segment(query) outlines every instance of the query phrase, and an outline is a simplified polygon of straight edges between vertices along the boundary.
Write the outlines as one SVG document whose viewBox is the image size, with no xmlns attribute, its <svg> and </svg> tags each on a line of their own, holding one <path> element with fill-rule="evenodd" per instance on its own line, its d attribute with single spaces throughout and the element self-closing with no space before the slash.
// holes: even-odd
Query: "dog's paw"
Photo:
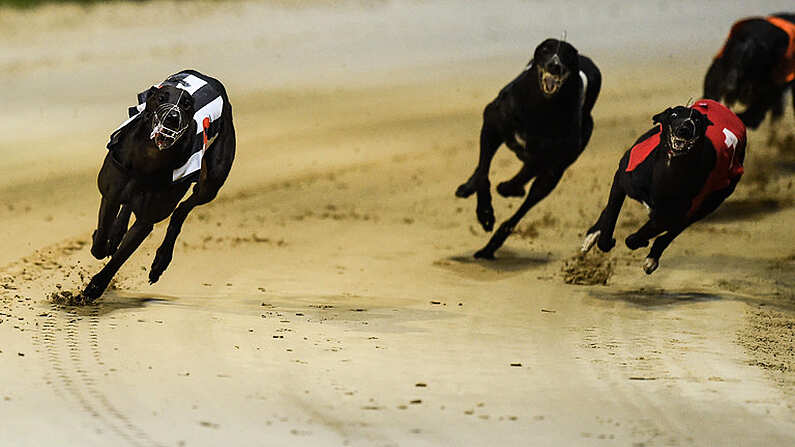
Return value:
<svg viewBox="0 0 795 447">
<path fill-rule="evenodd" d="M 653 258 L 647 257 L 645 260 L 643 267 L 643 271 L 648 275 L 652 274 L 658 267 L 659 263 L 658 260 Z"/>
<path fill-rule="evenodd" d="M 596 243 L 602 231 L 598 230 L 592 233 L 588 233 L 583 241 L 581 248 L 581 253 L 587 253 Z"/>
<path fill-rule="evenodd" d="M 500 183 L 497 187 L 497 192 L 503 197 L 524 197 L 525 193 L 525 190 L 523 186 L 512 183 L 509 181 Z"/>
<path fill-rule="evenodd" d="M 457 189 L 455 195 L 460 198 L 467 198 L 476 192 L 475 186 L 471 182 L 467 182 L 460 185 Z"/>
<path fill-rule="evenodd" d="M 95 230 L 92 234 L 92 244 L 90 252 L 91 252 L 92 256 L 99 260 L 100 260 L 108 256 L 107 240 L 99 240 L 97 235 L 99 231 Z"/>
<path fill-rule="evenodd" d="M 92 302 L 101 296 L 104 292 L 107 286 L 104 281 L 98 280 L 95 276 L 85 288 L 82 292 L 83 297 L 85 298 L 86 302 Z"/>
<path fill-rule="evenodd" d="M 612 250 L 616 244 L 616 240 L 614 238 L 603 235 L 605 234 L 600 234 L 597 241 L 597 247 L 603 252 L 608 252 Z"/>
<path fill-rule="evenodd" d="M 626 238 L 625 241 L 626 246 L 631 250 L 635 250 L 639 248 L 649 246 L 649 241 L 633 233 Z"/>
<path fill-rule="evenodd" d="M 149 283 L 153 284 L 157 282 L 170 263 L 172 258 L 171 252 L 158 250 L 158 251 L 152 264 L 149 274 Z"/>
<path fill-rule="evenodd" d="M 482 206 L 477 208 L 476 212 L 478 220 L 482 227 L 486 232 L 490 232 L 493 228 L 495 223 L 495 217 L 493 207 L 490 205 L 486 206 Z"/>
<path fill-rule="evenodd" d="M 495 258 L 494 253 L 495 252 L 487 248 L 483 248 L 474 254 L 474 258 L 479 259 L 494 260 Z"/>
</svg>

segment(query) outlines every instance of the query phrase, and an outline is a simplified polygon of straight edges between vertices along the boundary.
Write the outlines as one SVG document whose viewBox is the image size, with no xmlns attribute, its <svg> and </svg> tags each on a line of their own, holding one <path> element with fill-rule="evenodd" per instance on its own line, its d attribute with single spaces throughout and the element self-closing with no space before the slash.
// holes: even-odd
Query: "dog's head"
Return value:
<svg viewBox="0 0 795 447">
<path fill-rule="evenodd" d="M 186 91 L 170 85 L 163 85 L 159 87 L 151 87 L 147 94 L 146 109 L 151 120 L 152 132 L 150 136 L 159 150 L 165 150 L 173 146 L 186 132 L 193 121 L 194 109 L 193 97 Z"/>
<path fill-rule="evenodd" d="M 556 94 L 571 74 L 579 71 L 579 56 L 577 51 L 573 46 L 566 42 L 551 38 L 544 41 L 536 47 L 533 59 L 533 64 L 537 69 L 539 86 L 541 91 L 545 96 L 550 97 Z"/>
<path fill-rule="evenodd" d="M 681 106 L 669 108 L 653 117 L 653 122 L 662 125 L 662 132 L 661 139 L 668 147 L 668 157 L 675 157 L 687 154 L 705 137 L 707 127 L 713 123 L 702 113 L 692 108 Z"/>
<path fill-rule="evenodd" d="M 721 56 L 722 71 L 721 90 L 722 96 L 729 105 L 733 104 L 738 101 L 747 104 L 753 102 L 761 85 L 770 81 L 771 75 L 775 70 L 777 61 L 776 50 L 771 43 L 754 33 L 744 33 L 736 32 L 729 38 Z"/>
</svg>

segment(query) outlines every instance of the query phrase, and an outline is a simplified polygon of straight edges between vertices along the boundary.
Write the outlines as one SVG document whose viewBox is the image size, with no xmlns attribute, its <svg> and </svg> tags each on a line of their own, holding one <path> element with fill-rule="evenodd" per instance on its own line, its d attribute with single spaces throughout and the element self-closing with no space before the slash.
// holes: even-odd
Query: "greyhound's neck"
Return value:
<svg viewBox="0 0 795 447">
<path fill-rule="evenodd" d="M 658 181 L 662 181 L 663 189 L 668 194 L 674 193 L 673 189 L 691 192 L 694 188 L 698 189 L 699 186 L 703 181 L 702 177 L 704 172 L 703 165 L 705 163 L 704 159 L 705 143 L 702 141 L 687 153 L 679 156 L 669 156 L 667 146 L 665 151 L 659 151 L 657 155 L 657 168 L 654 175 Z"/>
</svg>

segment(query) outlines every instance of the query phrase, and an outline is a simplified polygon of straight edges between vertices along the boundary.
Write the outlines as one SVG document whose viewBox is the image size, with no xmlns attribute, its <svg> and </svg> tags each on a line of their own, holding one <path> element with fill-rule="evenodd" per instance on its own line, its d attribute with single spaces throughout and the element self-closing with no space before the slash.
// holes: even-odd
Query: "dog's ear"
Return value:
<svg viewBox="0 0 795 447">
<path fill-rule="evenodd" d="M 140 94 L 139 95 L 139 102 L 146 103 L 146 110 L 150 112 L 154 110 L 154 107 L 158 104 L 156 104 L 159 87 L 153 86 L 146 91 Z"/>
<path fill-rule="evenodd" d="M 664 111 L 657 114 L 653 116 L 653 123 L 656 124 L 660 123 L 664 123 L 664 121 L 672 110 L 673 109 L 669 107 Z"/>
<path fill-rule="evenodd" d="M 159 89 L 158 87 L 154 86 L 153 86 L 149 88 L 146 93 L 146 99 L 147 101 L 155 97 Z"/>
</svg>

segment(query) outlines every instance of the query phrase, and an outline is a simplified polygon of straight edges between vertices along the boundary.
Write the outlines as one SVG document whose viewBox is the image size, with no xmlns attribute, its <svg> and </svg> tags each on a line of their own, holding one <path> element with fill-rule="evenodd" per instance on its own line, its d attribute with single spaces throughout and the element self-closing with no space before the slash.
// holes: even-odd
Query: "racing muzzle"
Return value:
<svg viewBox="0 0 795 447">
<path fill-rule="evenodd" d="M 150 138 L 153 139 L 159 150 L 165 150 L 173 146 L 188 129 L 190 121 L 185 114 L 176 104 L 165 103 L 159 105 L 155 111 L 153 118 L 153 129 Z"/>
</svg>

